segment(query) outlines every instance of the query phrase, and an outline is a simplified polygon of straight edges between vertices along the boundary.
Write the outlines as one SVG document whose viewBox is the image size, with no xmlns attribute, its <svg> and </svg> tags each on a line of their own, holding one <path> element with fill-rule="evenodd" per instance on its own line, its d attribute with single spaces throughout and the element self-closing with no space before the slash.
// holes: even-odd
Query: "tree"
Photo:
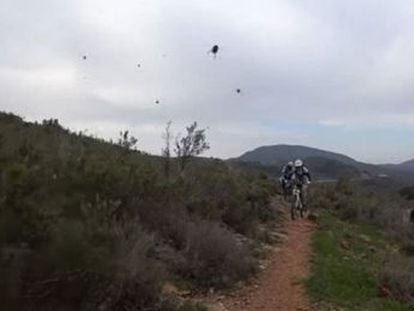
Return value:
<svg viewBox="0 0 414 311">
<path fill-rule="evenodd" d="M 182 171 L 188 163 L 191 158 L 199 155 L 210 148 L 210 147 L 206 139 L 205 129 L 197 129 L 197 122 L 195 122 L 186 128 L 187 133 L 185 137 L 180 138 L 178 135 L 176 138 L 175 147 L 174 151 L 178 158 L 180 162 L 180 167 Z"/>
<path fill-rule="evenodd" d="M 164 169 L 165 175 L 168 179 L 170 175 L 171 151 L 171 144 L 172 134 L 170 129 L 172 122 L 173 121 L 169 121 L 166 126 L 165 131 L 161 138 L 163 138 L 165 143 L 165 147 L 162 150 L 162 155 L 164 158 Z"/>
<path fill-rule="evenodd" d="M 120 133 L 120 137 L 118 140 L 118 144 L 119 146 L 128 150 L 133 150 L 135 147 L 138 141 L 138 139 L 133 136 L 129 136 L 129 131 L 127 130 L 125 131 L 121 131 Z"/>
</svg>

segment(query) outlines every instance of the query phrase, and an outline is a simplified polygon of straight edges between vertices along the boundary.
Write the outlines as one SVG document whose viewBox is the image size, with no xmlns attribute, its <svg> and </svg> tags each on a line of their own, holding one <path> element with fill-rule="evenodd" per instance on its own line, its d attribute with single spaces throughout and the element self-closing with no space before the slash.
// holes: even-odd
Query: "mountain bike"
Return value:
<svg viewBox="0 0 414 311">
<path fill-rule="evenodd" d="M 294 185 L 292 189 L 292 194 L 291 213 L 291 219 L 294 220 L 296 219 L 299 214 L 300 219 L 304 217 L 305 210 L 305 207 L 302 200 L 302 196 L 301 189 L 298 185 Z"/>
<path fill-rule="evenodd" d="M 287 201 L 289 196 L 291 195 L 292 191 L 292 189 L 290 183 L 288 181 L 281 178 L 279 180 L 280 186 L 282 190 L 282 194 L 285 201 Z"/>
</svg>

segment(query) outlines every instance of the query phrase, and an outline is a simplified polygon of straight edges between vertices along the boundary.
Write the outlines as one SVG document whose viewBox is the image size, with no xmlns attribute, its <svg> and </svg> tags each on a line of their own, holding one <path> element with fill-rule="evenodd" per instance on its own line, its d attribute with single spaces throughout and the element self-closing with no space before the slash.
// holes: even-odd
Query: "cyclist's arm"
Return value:
<svg viewBox="0 0 414 311">
<path fill-rule="evenodd" d="M 308 179 L 310 183 L 311 180 L 311 176 L 309 171 L 305 166 L 304 168 L 304 174 Z"/>
</svg>

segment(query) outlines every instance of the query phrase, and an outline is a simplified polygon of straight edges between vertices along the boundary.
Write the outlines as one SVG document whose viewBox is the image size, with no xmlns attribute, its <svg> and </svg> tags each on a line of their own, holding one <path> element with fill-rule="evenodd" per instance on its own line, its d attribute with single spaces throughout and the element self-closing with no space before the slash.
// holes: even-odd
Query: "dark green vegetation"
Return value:
<svg viewBox="0 0 414 311">
<path fill-rule="evenodd" d="M 400 195 L 407 199 L 408 200 L 414 200 L 414 186 L 410 187 L 405 187 L 400 190 Z"/>
<path fill-rule="evenodd" d="M 237 162 L 248 163 L 268 173 L 273 176 L 278 176 L 283 165 L 290 161 L 298 158 L 302 159 L 313 174 L 314 180 L 324 180 L 337 179 L 344 177 L 355 179 L 374 178 L 393 178 L 410 182 L 414 182 L 414 167 L 410 161 L 397 165 L 375 165 L 359 162 L 345 155 L 304 146 L 290 145 L 274 145 L 260 147 L 245 153 L 238 158 L 230 160 Z"/>
<path fill-rule="evenodd" d="M 314 237 L 314 257 L 311 278 L 306 282 L 312 296 L 319 304 L 321 309 L 331 310 L 336 307 L 340 307 L 346 310 L 414 310 L 414 259 L 411 252 L 414 234 L 414 224 L 403 217 L 409 204 L 400 198 L 396 190 L 385 191 L 375 183 L 370 187 L 365 183 L 356 182 L 352 184 L 344 179 L 334 185 L 321 185 L 314 191 L 312 200 L 313 208 L 318 209 L 320 213 L 319 223 L 320 228 Z"/>
<path fill-rule="evenodd" d="M 166 282 L 194 288 L 227 287 L 252 274 L 256 266 L 257 243 L 266 238 L 262 228 L 275 220 L 275 210 L 270 201 L 275 186 L 265 175 L 239 170 L 217 159 L 192 159 L 205 145 L 204 131 L 197 132 L 196 123 L 187 128 L 187 135 L 177 140 L 176 149 L 181 158 L 171 158 L 168 144 L 164 150 L 164 157 L 149 156 L 133 149 L 137 140 L 124 131 L 116 144 L 67 131 L 55 120 L 45 121 L 42 125 L 24 122 L 15 115 L 0 113 L 0 305 L 9 310 L 84 310 L 203 310 L 202 306 L 180 305 L 162 296 L 162 288 Z"/>
</svg>

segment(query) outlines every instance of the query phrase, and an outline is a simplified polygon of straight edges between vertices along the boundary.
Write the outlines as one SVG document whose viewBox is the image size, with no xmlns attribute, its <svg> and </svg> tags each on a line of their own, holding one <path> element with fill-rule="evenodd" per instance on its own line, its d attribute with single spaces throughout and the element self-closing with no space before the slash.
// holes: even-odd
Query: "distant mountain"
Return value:
<svg viewBox="0 0 414 311">
<path fill-rule="evenodd" d="M 414 159 L 399 163 L 401 164 L 388 164 L 380 165 L 380 167 L 385 168 L 383 169 L 390 170 L 396 172 L 397 172 L 401 175 L 405 175 L 408 173 L 406 172 L 411 172 L 414 176 Z"/>
<path fill-rule="evenodd" d="M 266 165 L 284 165 L 289 161 L 297 159 L 316 158 L 322 158 L 341 162 L 348 165 L 355 165 L 357 161 L 349 157 L 342 154 L 331 152 L 309 147 L 297 145 L 275 145 L 271 146 L 264 146 L 245 153 L 238 158 L 239 160 L 249 162 L 257 162 Z"/>
<path fill-rule="evenodd" d="M 410 159 L 412 160 L 406 161 L 398 165 L 400 168 L 404 168 L 413 169 L 414 171 L 414 159 Z"/>
<path fill-rule="evenodd" d="M 275 145 L 260 147 L 242 154 L 239 158 L 231 160 L 233 161 L 253 163 L 257 166 L 267 167 L 267 171 L 273 175 L 277 172 L 289 161 L 297 159 L 302 159 L 312 172 L 315 178 L 320 180 L 327 179 L 337 179 L 341 177 L 345 177 L 361 179 L 377 177 L 386 178 L 392 175 L 392 170 L 387 168 L 360 162 L 348 156 L 342 154 L 305 146 L 295 145 Z M 279 169 L 270 171 L 268 167 L 276 167 Z"/>
</svg>

